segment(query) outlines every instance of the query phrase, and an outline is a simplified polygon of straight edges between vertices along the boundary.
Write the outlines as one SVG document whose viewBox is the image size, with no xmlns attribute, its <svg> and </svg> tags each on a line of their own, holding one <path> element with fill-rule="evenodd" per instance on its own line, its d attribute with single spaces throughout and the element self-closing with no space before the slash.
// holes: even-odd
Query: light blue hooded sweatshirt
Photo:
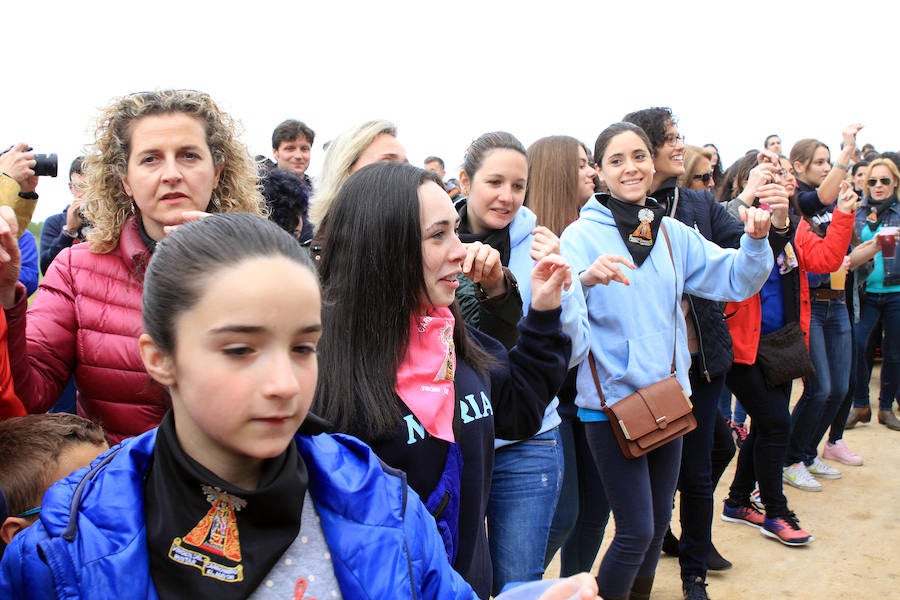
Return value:
<svg viewBox="0 0 900 600">
<path fill-rule="evenodd" d="M 510 226 L 509 232 L 511 249 L 508 267 L 517 279 L 524 315 L 529 310 L 531 302 L 531 273 L 536 263 L 531 257 L 531 248 L 534 237 L 532 232 L 536 226 L 536 214 L 526 207 L 522 206 L 518 210 Z M 576 271 L 573 267 L 573 281 L 569 290 L 563 292 L 561 304 L 562 311 L 560 319 L 563 332 L 570 337 L 572 344 L 572 351 L 569 362 L 569 369 L 578 365 L 587 357 L 589 337 L 588 318 L 584 295 L 580 283 L 575 276 Z M 535 435 L 545 432 L 557 426 L 561 421 L 557 411 L 558 399 L 554 398 L 545 411 L 541 428 Z M 495 441 L 495 449 L 513 442 L 499 439 Z"/>
<path fill-rule="evenodd" d="M 661 230 L 649 256 L 637 270 L 620 265 L 631 285 L 615 282 L 583 288 L 588 308 L 590 344 L 606 404 L 612 404 L 639 389 L 659 381 L 669 376 L 674 347 L 677 379 L 687 394 L 691 394 L 689 371 L 691 360 L 687 339 L 685 319 L 680 304 L 682 293 L 688 293 L 718 301 L 740 301 L 757 293 L 773 267 L 773 256 L 767 239 L 754 239 L 745 233 L 741 238 L 739 250 L 722 248 L 704 238 L 700 233 L 669 217 L 664 217 L 662 222 L 671 242 L 674 266 Z M 571 265 L 575 275 L 583 272 L 600 256 L 605 254 L 620 255 L 630 260 L 630 254 L 616 227 L 612 214 L 595 196 L 581 210 L 579 219 L 570 225 L 561 235 L 561 252 Z M 588 363 L 584 362 L 578 369 L 576 404 L 579 408 L 579 418 L 584 421 L 606 421 Z"/>
</svg>

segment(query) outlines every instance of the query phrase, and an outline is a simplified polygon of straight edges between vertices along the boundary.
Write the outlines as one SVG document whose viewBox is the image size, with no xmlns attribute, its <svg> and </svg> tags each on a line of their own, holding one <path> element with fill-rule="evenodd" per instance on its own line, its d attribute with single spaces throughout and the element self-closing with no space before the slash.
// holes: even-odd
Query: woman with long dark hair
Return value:
<svg viewBox="0 0 900 600">
<path fill-rule="evenodd" d="M 494 438 L 519 439 L 533 435 L 540 426 L 544 410 L 565 376 L 571 345 L 560 325 L 560 304 L 563 287 L 568 288 L 571 270 L 557 254 L 542 258 L 531 274 L 531 308 L 519 326 L 519 344 L 508 353 L 499 342 L 465 325 L 454 298 L 466 251 L 455 230 L 459 218 L 437 175 L 404 163 L 383 163 L 362 168 L 347 179 L 330 208 L 320 270 L 323 286 L 323 334 L 319 347 L 320 360 L 327 366 L 320 375 L 314 408 L 340 430 L 364 439 L 389 466 L 405 470 L 408 482 L 432 511 L 444 536 L 451 562 L 483 599 L 491 594 L 491 564 L 485 529 L 485 517 L 494 458 Z"/>
</svg>

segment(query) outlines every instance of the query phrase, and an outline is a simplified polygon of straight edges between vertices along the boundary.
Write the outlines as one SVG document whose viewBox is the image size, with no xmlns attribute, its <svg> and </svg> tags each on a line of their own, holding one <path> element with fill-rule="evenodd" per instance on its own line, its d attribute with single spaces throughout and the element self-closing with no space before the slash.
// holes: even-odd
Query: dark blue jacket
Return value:
<svg viewBox="0 0 900 600">
<path fill-rule="evenodd" d="M 30 598 L 158 598 L 150 575 L 143 507 L 144 479 L 152 459 L 157 434 L 155 429 L 114 447 L 91 464 L 52 486 L 44 496 L 40 521 L 19 534 L 8 547 L 0 564 L 0 598 L 7 600 Z M 298 435 L 295 440 L 309 473 L 309 492 L 318 513 L 343 597 L 357 599 L 408 598 L 413 599 L 476 598 L 474 592 L 450 566 L 433 520 L 415 494 L 408 489 L 403 473 L 387 469 L 367 446 L 351 436 L 322 434 L 316 436 Z"/>
<path fill-rule="evenodd" d="M 63 249 L 71 246 L 75 240 L 61 232 L 66 222 L 68 208 L 68 204 L 62 212 L 49 216 L 44 222 L 42 226 L 40 244 L 40 265 L 41 273 L 45 273 L 54 259 Z"/>
<path fill-rule="evenodd" d="M 692 361 L 692 368 L 698 376 L 707 380 L 724 374 L 730 369 L 733 357 L 732 340 L 719 303 L 691 295 L 687 295 L 699 344 L 698 356 Z M 707 190 L 691 190 L 678 187 L 678 200 L 673 217 L 700 232 L 703 237 L 725 248 L 738 248 L 744 229 L 744 225 L 728 213 L 723 205 L 715 201 L 712 193 Z"/>
</svg>

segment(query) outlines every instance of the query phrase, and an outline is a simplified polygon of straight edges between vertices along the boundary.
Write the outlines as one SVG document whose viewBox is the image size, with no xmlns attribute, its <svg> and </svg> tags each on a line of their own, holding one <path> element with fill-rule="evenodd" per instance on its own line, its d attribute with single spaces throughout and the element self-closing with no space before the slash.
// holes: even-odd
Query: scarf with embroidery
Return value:
<svg viewBox="0 0 900 600">
<path fill-rule="evenodd" d="M 649 255 L 656 241 L 662 218 L 665 214 L 665 209 L 653 198 L 647 197 L 644 206 L 621 201 L 607 194 L 600 194 L 598 200 L 608 208 L 612 214 L 617 228 L 636 266 L 640 267 Z"/>
<path fill-rule="evenodd" d="M 455 320 L 448 307 L 432 308 L 424 315 L 412 315 L 410 324 L 409 345 L 397 373 L 395 389 L 400 398 L 430 435 L 446 441 L 454 442 L 453 422 L 455 401 L 454 378 L 456 367 L 456 356 L 453 336 Z"/>
<path fill-rule="evenodd" d="M 308 482 L 307 471 L 293 441 L 281 455 L 264 462 L 257 489 L 250 491 L 241 489 L 221 479 L 184 453 L 176 437 L 173 415 L 169 411 L 159 427 L 152 462 L 145 481 L 145 516 L 151 576 L 160 598 L 246 598 L 257 588 L 300 531 L 302 505 Z"/>
<path fill-rule="evenodd" d="M 866 222 L 870 230 L 874 231 L 878 229 L 885 214 L 897 201 L 897 196 L 895 194 L 884 200 L 880 201 L 875 201 L 870 197 L 867 202 L 867 207 L 869 212 L 866 218 Z"/>
</svg>

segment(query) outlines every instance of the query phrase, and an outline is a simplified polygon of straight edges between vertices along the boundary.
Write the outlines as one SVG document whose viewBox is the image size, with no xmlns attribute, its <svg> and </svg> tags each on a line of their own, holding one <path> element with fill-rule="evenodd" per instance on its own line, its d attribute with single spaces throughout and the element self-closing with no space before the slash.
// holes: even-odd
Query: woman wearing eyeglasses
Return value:
<svg viewBox="0 0 900 600">
<path fill-rule="evenodd" d="M 818 457 L 817 446 L 830 426 L 833 442 L 826 444 L 822 457 L 849 465 L 861 465 L 863 460 L 849 449 L 842 439 L 843 425 L 832 426 L 849 388 L 853 347 L 850 321 L 846 306 L 844 284 L 846 265 L 832 260 L 825 272 L 807 267 L 810 309 L 808 342 L 810 357 L 816 370 L 815 375 L 804 379 L 804 389 L 791 414 L 791 435 L 784 462 L 783 477 L 785 483 L 804 491 L 821 491 L 824 485 L 817 479 L 835 479 L 841 477 L 841 472 Z M 835 210 L 836 201 L 848 171 L 847 163 L 854 155 L 859 125 L 850 125 L 843 132 L 842 150 L 833 167 L 829 150 L 825 144 L 815 139 L 800 139 L 791 149 L 789 161 L 798 181 L 793 200 L 795 212 L 799 213 L 813 234 L 824 239 L 839 218 L 842 224 L 837 250 L 842 260 L 850 249 L 850 230 L 844 231 L 843 222 L 850 219 L 855 210 L 840 206 Z M 797 239 L 797 252 L 803 254 L 803 248 Z M 814 256 L 799 257 L 808 263 Z"/>
<path fill-rule="evenodd" d="M 883 243 L 882 232 L 888 227 L 900 227 L 900 208 L 897 201 L 897 189 L 900 182 L 900 172 L 894 162 L 881 157 L 870 164 L 865 182 L 866 201 L 856 215 L 856 231 L 863 242 L 873 240 L 875 244 L 859 246 L 851 255 L 853 263 L 862 262 L 856 273 L 857 284 L 860 289 L 859 315 L 854 332 L 854 342 L 857 372 L 853 390 L 853 405 L 850 420 L 866 422 L 871 418 L 868 384 L 870 375 L 866 358 L 866 350 L 877 321 L 881 319 L 884 336 L 881 343 L 882 351 L 881 382 L 878 417 L 878 422 L 893 430 L 900 430 L 900 421 L 892 410 L 893 401 L 900 389 L 900 267 L 895 254 L 896 250 Z"/>
<path fill-rule="evenodd" d="M 677 186 L 692 190 L 711 190 L 715 187 L 716 182 L 711 164 L 713 153 L 710 149 L 696 146 L 686 145 L 684 155 L 684 173 L 678 177 Z"/>
<path fill-rule="evenodd" d="M 144 271 L 157 242 L 167 234 L 167 228 L 198 217 L 198 211 L 262 213 L 262 197 L 257 188 L 257 172 L 250 154 L 237 138 L 233 120 L 205 93 L 186 90 L 166 90 L 131 94 L 115 100 L 101 113 L 95 143 L 83 162 L 87 184 L 85 216 L 92 225 L 87 242 L 64 249 L 52 263 L 29 307 L 23 285 L 15 283 L 20 261 L 18 255 L 5 262 L 0 277 L 0 297 L 9 325 L 9 353 L 15 386 L 30 413 L 49 410 L 73 374 L 78 385 L 78 413 L 102 423 L 112 444 L 158 426 L 169 405 L 168 392 L 146 374 L 136 341 L 142 332 L 141 305 Z"/>
</svg>

